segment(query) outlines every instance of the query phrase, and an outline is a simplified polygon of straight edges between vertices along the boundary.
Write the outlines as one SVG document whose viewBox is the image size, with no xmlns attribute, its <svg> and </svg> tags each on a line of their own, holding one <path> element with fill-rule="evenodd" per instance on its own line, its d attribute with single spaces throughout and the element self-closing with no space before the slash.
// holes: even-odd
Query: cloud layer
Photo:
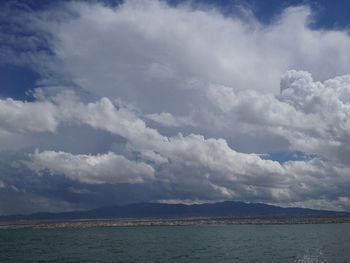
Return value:
<svg viewBox="0 0 350 263">
<path fill-rule="evenodd" d="M 20 61 L 12 59 L 11 50 L 4 48 L 7 63 L 25 64 L 35 68 L 41 76 L 28 101 L 10 98 L 0 98 L 0 140 L 4 142 L 2 149 L 15 152 L 23 151 L 24 155 L 4 154 L 11 165 L 3 165 L 3 174 L 0 178 L 0 190 L 15 196 L 26 195 L 31 184 L 21 185 L 8 175 L 20 170 L 33 175 L 30 180 L 49 180 L 56 194 L 36 190 L 36 199 L 59 203 L 58 208 L 85 207 L 87 202 L 67 198 L 73 193 L 83 199 L 94 195 L 95 206 L 106 204 L 106 200 L 95 197 L 108 188 L 115 203 L 167 200 L 203 201 L 208 200 L 239 200 L 332 209 L 349 210 L 350 160 L 349 136 L 350 132 L 350 76 L 346 74 L 349 67 L 350 38 L 346 32 L 311 30 L 307 25 L 311 12 L 307 7 L 288 8 L 270 25 L 262 25 L 253 17 L 227 17 L 212 9 L 193 9 L 186 5 L 171 7 L 164 2 L 150 1 L 128 1 L 115 7 L 99 3 L 69 2 L 52 10 L 46 10 L 39 13 L 21 12 L 23 30 L 36 30 L 35 43 L 44 41 L 49 52 L 44 54 L 35 48 L 25 52 L 18 50 Z M 284 152 L 299 151 L 308 158 L 280 163 L 265 157 L 276 149 Z M 71 187 L 62 194 L 56 190 L 63 186 L 54 180 L 62 176 Z M 13 39 L 13 47 L 21 40 Z M 37 209 L 48 207 L 39 203 Z M 7 207 L 0 212 L 11 213 Z"/>
</svg>

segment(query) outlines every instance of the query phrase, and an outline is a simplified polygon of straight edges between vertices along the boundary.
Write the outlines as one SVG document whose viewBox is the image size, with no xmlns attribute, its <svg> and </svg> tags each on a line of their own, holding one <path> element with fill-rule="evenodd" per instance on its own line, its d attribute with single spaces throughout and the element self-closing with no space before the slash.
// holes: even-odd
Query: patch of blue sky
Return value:
<svg viewBox="0 0 350 263">
<path fill-rule="evenodd" d="M 267 24 L 273 22 L 276 17 L 278 17 L 285 8 L 293 6 L 307 5 L 312 9 L 313 15 L 309 25 L 310 27 L 320 29 L 348 29 L 350 22 L 350 16 L 347 14 L 350 9 L 350 1 L 346 0 L 266 0 L 218 0 L 214 1 L 208 0 L 197 0 L 193 1 L 183 0 L 168 0 L 166 1 L 172 5 L 177 5 L 182 3 L 189 2 L 194 6 L 211 6 L 219 10 L 226 15 L 241 15 L 243 10 L 248 10 L 262 23 Z"/>
<path fill-rule="evenodd" d="M 36 72 L 29 68 L 12 65 L 4 64 L 0 64 L 0 78 L 1 82 L 0 97 L 3 98 L 11 97 L 11 98 L 30 101 L 32 98 L 32 96 L 28 96 L 27 94 L 29 90 L 33 90 L 36 86 L 36 82 L 40 76 Z"/>
</svg>

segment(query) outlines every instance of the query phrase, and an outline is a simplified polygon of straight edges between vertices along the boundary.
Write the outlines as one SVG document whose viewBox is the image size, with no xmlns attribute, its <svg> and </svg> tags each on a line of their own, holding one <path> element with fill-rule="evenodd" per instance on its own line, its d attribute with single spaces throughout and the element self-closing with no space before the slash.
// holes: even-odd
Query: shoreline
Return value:
<svg viewBox="0 0 350 263">
<path fill-rule="evenodd" d="M 185 226 L 208 225 L 276 225 L 299 224 L 329 224 L 350 223 L 350 219 L 349 215 L 344 217 L 279 217 L 273 218 L 255 217 L 233 218 L 170 218 L 166 219 L 162 218 L 152 218 L 134 219 L 130 218 L 106 219 L 83 219 L 61 220 L 37 220 L 8 222 L 0 222 L 0 230 L 5 229 L 46 229 L 69 228 L 82 228 L 105 227 L 126 227 L 149 226 Z"/>
</svg>

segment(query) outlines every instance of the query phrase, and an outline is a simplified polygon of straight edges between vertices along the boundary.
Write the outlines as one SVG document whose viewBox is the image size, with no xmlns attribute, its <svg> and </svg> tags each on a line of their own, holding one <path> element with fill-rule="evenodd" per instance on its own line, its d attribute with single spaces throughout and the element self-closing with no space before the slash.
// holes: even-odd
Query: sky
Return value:
<svg viewBox="0 0 350 263">
<path fill-rule="evenodd" d="M 196 203 L 228 200 L 265 203 L 285 206 L 350 211 L 350 68 L 349 1 L 279 1 L 235 0 L 231 1 L 181 0 L 158 1 L 138 0 L 116 1 L 55 1 L 9 0 L 0 3 L 0 215 L 45 211 L 52 212 L 89 209 L 97 207 L 143 202 Z"/>
</svg>

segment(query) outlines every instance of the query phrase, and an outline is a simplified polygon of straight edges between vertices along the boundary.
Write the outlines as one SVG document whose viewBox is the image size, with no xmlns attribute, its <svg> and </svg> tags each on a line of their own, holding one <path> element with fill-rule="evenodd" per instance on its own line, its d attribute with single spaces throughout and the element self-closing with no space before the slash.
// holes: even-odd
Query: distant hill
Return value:
<svg viewBox="0 0 350 263">
<path fill-rule="evenodd" d="M 29 215 L 22 215 L 4 216 L 0 217 L 0 221 L 38 220 L 60 220 L 83 219 L 103 219 L 126 218 L 133 218 L 137 219 L 146 218 L 178 218 L 201 217 L 319 217 L 350 216 L 350 212 L 342 212 L 319 210 L 300 208 L 286 208 L 260 203 L 251 203 L 228 201 L 223 202 L 187 205 L 181 204 L 147 203 L 140 203 L 121 206 L 104 207 L 86 211 L 78 211 L 58 213 L 36 213 Z"/>
</svg>

